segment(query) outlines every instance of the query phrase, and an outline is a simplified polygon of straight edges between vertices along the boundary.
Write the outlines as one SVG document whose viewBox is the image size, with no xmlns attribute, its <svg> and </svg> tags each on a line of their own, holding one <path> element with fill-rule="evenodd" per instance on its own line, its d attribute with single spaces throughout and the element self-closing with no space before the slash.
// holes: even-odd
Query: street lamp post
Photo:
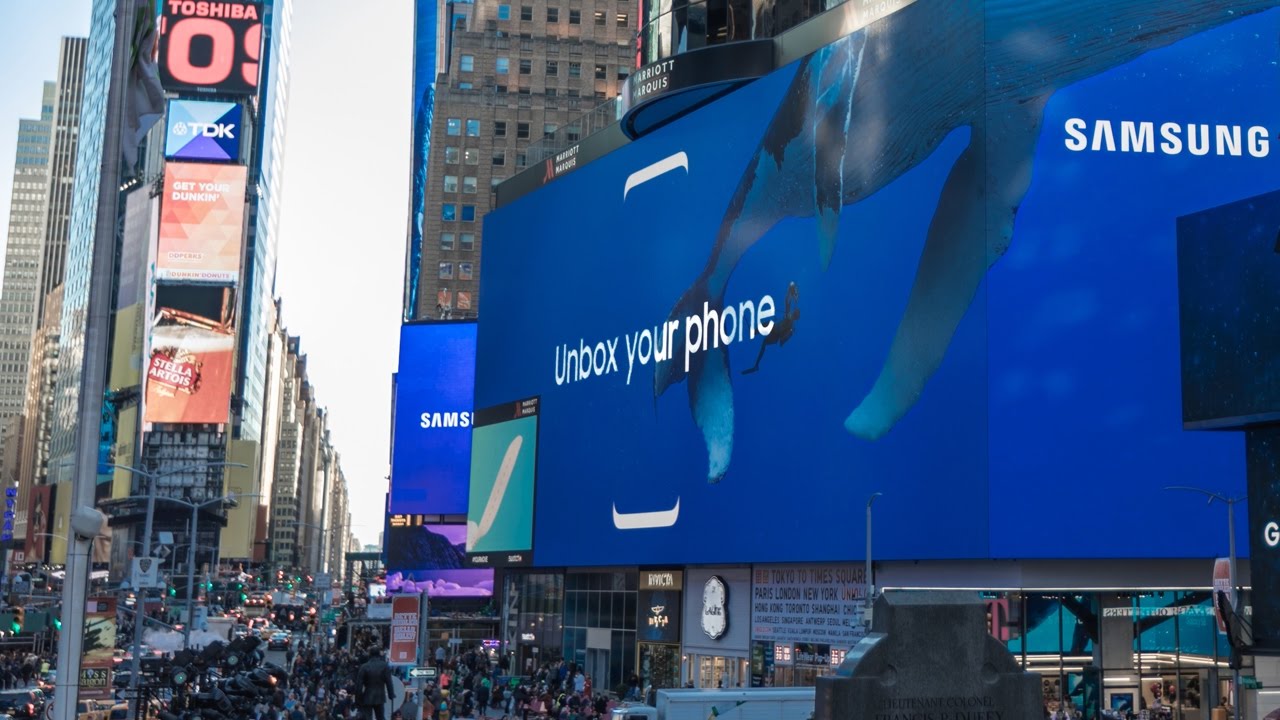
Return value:
<svg viewBox="0 0 1280 720">
<path fill-rule="evenodd" d="M 104 464 L 108 467 L 125 471 L 145 479 L 147 483 L 147 505 L 142 542 L 142 557 L 150 557 L 157 488 L 157 480 L 166 476 L 181 473 L 227 467 L 248 467 L 242 463 L 212 462 L 177 467 L 155 472 L 118 464 Z M 130 702 L 134 704 L 132 715 L 136 715 L 136 703 L 137 691 L 140 678 L 140 661 L 141 649 L 144 633 L 144 623 L 135 621 L 132 654 L 130 684 L 131 698 Z M 143 599 L 139 593 L 139 600 Z"/>
<path fill-rule="evenodd" d="M 234 503 L 238 498 L 259 497 L 259 494 L 237 494 L 233 493 L 200 503 L 193 503 L 175 498 L 160 498 L 165 502 L 171 502 L 191 509 L 191 541 L 188 548 L 187 567 L 188 572 L 187 585 L 187 620 L 184 626 L 184 648 L 189 647 L 190 642 L 191 626 L 193 622 L 195 605 L 194 600 L 195 552 L 197 544 L 195 540 L 198 535 L 198 519 L 200 510 L 211 505 L 221 505 L 227 503 Z"/>
<path fill-rule="evenodd" d="M 1232 613 L 1236 612 L 1236 608 L 1240 608 L 1240 593 L 1238 581 L 1235 526 L 1234 519 L 1234 508 L 1237 503 L 1244 501 L 1245 497 L 1230 497 L 1201 488 L 1188 486 L 1170 486 L 1163 488 L 1166 490 L 1195 492 L 1206 496 L 1210 505 L 1216 500 L 1225 504 L 1227 508 L 1229 543 L 1229 561 L 1232 589 Z M 1238 662 L 1233 662 L 1233 684 L 1235 695 L 1235 701 L 1233 705 L 1233 714 L 1234 720 L 1241 720 L 1242 715 L 1241 706 L 1241 674 Z"/>
</svg>

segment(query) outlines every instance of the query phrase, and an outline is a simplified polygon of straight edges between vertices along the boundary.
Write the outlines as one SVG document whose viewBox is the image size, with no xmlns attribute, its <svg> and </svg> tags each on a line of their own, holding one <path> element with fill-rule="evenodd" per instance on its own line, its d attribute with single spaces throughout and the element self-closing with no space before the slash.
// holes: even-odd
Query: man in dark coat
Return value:
<svg viewBox="0 0 1280 720">
<path fill-rule="evenodd" d="M 370 652 L 368 661 L 363 664 L 356 673 L 356 695 L 366 720 L 371 720 L 375 717 L 379 720 L 385 720 L 385 705 L 388 699 L 395 695 L 390 667 L 382 657 L 381 649 L 375 646 Z"/>
</svg>

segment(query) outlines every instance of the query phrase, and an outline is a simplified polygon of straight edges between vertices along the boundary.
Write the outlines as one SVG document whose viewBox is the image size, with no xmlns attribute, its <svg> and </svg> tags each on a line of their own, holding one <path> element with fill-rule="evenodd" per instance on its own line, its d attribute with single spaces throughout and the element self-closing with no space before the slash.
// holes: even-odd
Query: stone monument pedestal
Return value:
<svg viewBox="0 0 1280 720">
<path fill-rule="evenodd" d="M 876 600 L 872 631 L 848 654 L 835 676 L 817 679 L 815 720 L 1036 720 L 1045 716 L 1040 677 L 1023 671 L 1007 648 L 988 633 L 985 606 L 976 593 L 950 591 L 930 592 L 890 592 Z"/>
</svg>

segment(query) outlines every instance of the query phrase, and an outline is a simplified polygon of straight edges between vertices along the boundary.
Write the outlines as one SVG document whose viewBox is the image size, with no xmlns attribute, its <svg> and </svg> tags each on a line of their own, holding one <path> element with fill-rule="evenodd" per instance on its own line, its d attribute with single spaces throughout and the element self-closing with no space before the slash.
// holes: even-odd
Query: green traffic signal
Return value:
<svg viewBox="0 0 1280 720">
<path fill-rule="evenodd" d="M 60 618 L 54 616 L 53 620 L 53 624 L 56 629 L 60 631 L 62 628 L 62 622 Z"/>
</svg>

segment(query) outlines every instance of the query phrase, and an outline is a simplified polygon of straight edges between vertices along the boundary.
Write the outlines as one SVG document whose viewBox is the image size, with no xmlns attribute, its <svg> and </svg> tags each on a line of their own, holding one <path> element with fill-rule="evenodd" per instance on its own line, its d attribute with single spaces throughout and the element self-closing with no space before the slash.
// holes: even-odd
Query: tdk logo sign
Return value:
<svg viewBox="0 0 1280 720">
<path fill-rule="evenodd" d="M 174 134 L 180 137 L 191 136 L 200 136 L 212 138 L 224 138 L 235 139 L 235 124 L 227 123 L 205 123 L 193 122 L 187 123 L 179 122 L 174 124 L 172 130 Z"/>
<path fill-rule="evenodd" d="M 182 160 L 219 161 L 235 162 L 239 160 L 242 113 L 242 107 L 238 103 L 185 100 L 170 100 L 168 107 L 165 150 L 166 158 Z"/>
</svg>

